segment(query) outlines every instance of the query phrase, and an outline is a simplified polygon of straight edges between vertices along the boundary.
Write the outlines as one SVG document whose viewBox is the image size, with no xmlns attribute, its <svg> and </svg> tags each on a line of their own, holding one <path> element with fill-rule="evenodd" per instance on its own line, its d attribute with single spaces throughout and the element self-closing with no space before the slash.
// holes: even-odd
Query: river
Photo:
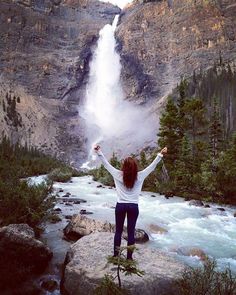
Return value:
<svg viewBox="0 0 236 295">
<path fill-rule="evenodd" d="M 147 246 L 159 248 L 164 251 L 191 266 L 197 266 L 201 265 L 201 260 L 196 256 L 186 256 L 186 249 L 195 248 L 201 249 L 208 257 L 216 259 L 219 269 L 222 269 L 229 265 L 236 274 L 236 218 L 234 217 L 235 207 L 227 206 L 221 206 L 225 211 L 218 210 L 219 205 L 211 203 L 209 208 L 190 206 L 189 202 L 179 197 L 175 197 L 167 199 L 161 194 L 149 192 L 141 192 L 139 205 L 140 213 L 136 227 L 144 229 L 148 233 L 150 240 Z M 68 222 L 65 218 L 66 215 L 78 214 L 82 208 L 94 213 L 88 216 L 96 219 L 107 220 L 114 223 L 114 207 L 116 203 L 116 192 L 114 188 L 108 187 L 98 187 L 101 183 L 93 181 L 91 176 L 73 177 L 71 182 L 65 183 L 54 182 L 54 188 L 55 192 L 58 196 L 58 201 L 55 207 L 62 210 L 59 215 L 63 220 L 55 224 L 47 224 L 44 232 L 42 238 L 51 248 L 54 253 L 54 257 L 44 276 L 48 276 L 56 279 L 59 283 L 61 272 L 60 267 L 64 260 L 65 255 L 70 243 L 64 240 L 62 231 Z M 70 193 L 70 199 L 77 198 L 85 199 L 88 202 L 69 206 L 59 200 L 65 193 Z M 152 231 L 153 225 L 157 225 L 164 229 L 164 233 L 155 233 Z M 42 177 L 31 179 L 36 183 L 42 181 Z M 53 295 L 60 294 L 58 289 Z"/>
</svg>

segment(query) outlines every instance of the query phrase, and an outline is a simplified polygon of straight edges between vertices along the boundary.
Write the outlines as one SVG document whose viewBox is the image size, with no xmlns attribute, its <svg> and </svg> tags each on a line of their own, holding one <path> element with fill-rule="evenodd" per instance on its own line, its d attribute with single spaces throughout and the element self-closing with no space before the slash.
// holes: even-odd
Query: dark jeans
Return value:
<svg viewBox="0 0 236 295">
<path fill-rule="evenodd" d="M 130 203 L 117 203 L 116 206 L 115 212 L 116 226 L 116 230 L 114 240 L 114 256 L 117 256 L 119 252 L 117 248 L 118 247 L 119 248 L 121 244 L 121 238 L 123 230 L 124 223 L 126 215 L 127 213 L 127 222 L 128 242 L 128 246 L 130 245 L 134 245 L 135 243 L 135 239 L 134 235 L 135 231 L 135 227 L 139 212 L 138 204 Z M 132 259 L 132 251 L 127 251 L 127 259 Z"/>
</svg>

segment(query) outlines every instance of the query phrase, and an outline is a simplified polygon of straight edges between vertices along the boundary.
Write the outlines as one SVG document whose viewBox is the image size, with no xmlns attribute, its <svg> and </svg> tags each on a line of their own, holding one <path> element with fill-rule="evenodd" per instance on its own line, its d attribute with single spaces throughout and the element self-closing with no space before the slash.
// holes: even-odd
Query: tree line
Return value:
<svg viewBox="0 0 236 295">
<path fill-rule="evenodd" d="M 164 110 L 160 118 L 160 127 L 158 135 L 158 144 L 160 148 L 166 146 L 168 147 L 168 152 L 164 159 L 164 165 L 158 165 L 157 169 L 144 181 L 144 189 L 155 192 L 159 192 L 168 196 L 177 195 L 187 198 L 192 198 L 221 203 L 236 204 L 236 134 L 226 134 L 223 127 L 218 98 L 214 97 L 213 102 L 210 107 L 206 106 L 202 98 L 189 96 L 189 85 L 186 79 L 182 79 L 181 83 L 177 86 L 177 95 L 169 96 Z M 140 170 L 144 169 L 155 158 L 157 151 L 147 152 L 144 150 L 138 155 L 132 155 L 137 161 Z M 95 180 L 99 180 L 106 185 L 114 185 L 113 180 L 111 176 L 101 164 L 101 167 L 90 172 Z M 109 162 L 119 170 L 121 166 L 121 162 L 114 153 Z"/>
</svg>

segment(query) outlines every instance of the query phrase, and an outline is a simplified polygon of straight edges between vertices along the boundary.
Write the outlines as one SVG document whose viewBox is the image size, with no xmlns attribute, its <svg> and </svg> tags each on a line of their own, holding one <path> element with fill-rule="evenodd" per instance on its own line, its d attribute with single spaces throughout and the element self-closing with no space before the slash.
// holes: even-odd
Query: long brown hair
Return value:
<svg viewBox="0 0 236 295">
<path fill-rule="evenodd" d="M 133 188 L 135 182 L 137 178 L 137 175 L 138 169 L 136 161 L 131 157 L 129 157 L 125 159 L 122 166 L 123 176 L 123 181 L 124 185 L 128 188 Z"/>
</svg>

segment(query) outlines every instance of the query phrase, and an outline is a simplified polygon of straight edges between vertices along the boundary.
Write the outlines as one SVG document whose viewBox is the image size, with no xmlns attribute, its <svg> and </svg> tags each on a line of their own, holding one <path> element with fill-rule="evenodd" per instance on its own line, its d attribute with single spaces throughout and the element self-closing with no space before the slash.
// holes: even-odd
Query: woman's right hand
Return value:
<svg viewBox="0 0 236 295">
<path fill-rule="evenodd" d="M 94 150 L 97 152 L 102 148 L 97 144 L 94 146 Z"/>
<path fill-rule="evenodd" d="M 159 152 L 164 155 L 165 154 L 167 153 L 167 147 L 165 147 Z"/>
</svg>

